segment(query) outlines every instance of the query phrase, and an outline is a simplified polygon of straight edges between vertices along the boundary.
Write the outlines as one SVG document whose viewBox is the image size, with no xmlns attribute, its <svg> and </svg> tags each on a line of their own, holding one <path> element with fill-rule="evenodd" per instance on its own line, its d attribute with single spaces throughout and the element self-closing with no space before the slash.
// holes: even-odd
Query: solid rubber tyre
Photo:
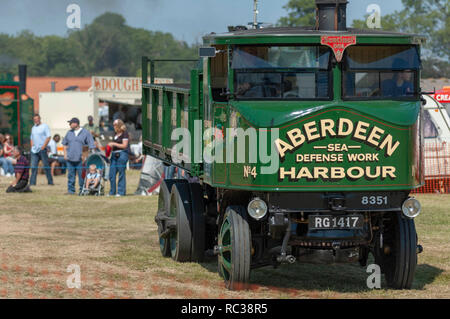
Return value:
<svg viewBox="0 0 450 319">
<path fill-rule="evenodd" d="M 224 280 L 226 288 L 230 290 L 239 290 L 247 288 L 250 279 L 251 257 L 251 232 L 246 217 L 246 213 L 244 208 L 240 206 L 229 206 L 226 210 L 219 233 L 218 242 L 219 247 L 218 264 L 219 270 Z"/>
<path fill-rule="evenodd" d="M 191 183 L 189 184 L 191 199 L 192 221 L 192 238 L 191 257 L 191 261 L 195 262 L 199 262 L 203 261 L 205 254 L 205 217 L 204 215 L 205 209 L 203 191 L 203 189 L 200 184 L 196 183 Z"/>
<path fill-rule="evenodd" d="M 172 259 L 179 262 L 187 262 L 191 261 L 192 237 L 192 217 L 190 201 L 190 192 L 188 183 L 175 183 L 172 187 L 169 209 L 169 216 L 176 218 L 176 227 L 170 234 L 170 250 Z"/>
<path fill-rule="evenodd" d="M 385 279 L 388 287 L 396 289 L 410 289 L 412 285 L 417 264 L 417 235 L 414 220 L 404 217 L 400 212 L 394 214 L 386 224 L 387 230 L 384 246 L 388 245 L 391 250 L 387 253 L 379 248 L 379 243 L 377 246 L 378 251 L 376 255 L 376 261 L 380 263 L 382 271 L 385 275 Z"/>
</svg>

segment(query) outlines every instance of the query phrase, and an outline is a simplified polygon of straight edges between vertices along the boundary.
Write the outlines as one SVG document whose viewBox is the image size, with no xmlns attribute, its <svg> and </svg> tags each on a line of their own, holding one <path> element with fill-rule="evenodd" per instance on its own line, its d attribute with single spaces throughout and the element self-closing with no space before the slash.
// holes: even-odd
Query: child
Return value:
<svg viewBox="0 0 450 319">
<path fill-rule="evenodd" d="M 97 168 L 95 164 L 91 164 L 89 167 L 89 172 L 86 177 L 86 181 L 85 188 L 87 188 L 91 190 L 95 189 L 99 184 L 100 182 L 100 175 L 97 171 Z"/>
</svg>

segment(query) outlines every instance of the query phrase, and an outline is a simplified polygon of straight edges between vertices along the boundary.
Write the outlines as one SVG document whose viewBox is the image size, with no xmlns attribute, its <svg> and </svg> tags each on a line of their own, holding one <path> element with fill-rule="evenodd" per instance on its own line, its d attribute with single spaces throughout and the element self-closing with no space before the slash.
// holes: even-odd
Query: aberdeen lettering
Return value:
<svg viewBox="0 0 450 319">
<path fill-rule="evenodd" d="M 385 134 L 386 131 L 374 125 L 370 130 L 370 124 L 363 121 L 359 121 L 355 123 L 349 119 L 341 118 L 337 121 L 330 119 L 323 119 L 317 122 L 315 121 L 309 122 L 303 125 L 303 131 L 299 128 L 294 128 L 286 133 L 287 141 L 280 139 L 275 140 L 275 144 L 281 159 L 285 158 L 286 152 L 293 152 L 300 148 L 305 143 L 309 143 L 327 138 L 337 138 L 350 137 L 356 141 L 362 142 L 379 150 L 384 150 L 386 157 L 390 157 L 400 145 L 400 141 L 394 141 L 392 134 Z"/>
</svg>

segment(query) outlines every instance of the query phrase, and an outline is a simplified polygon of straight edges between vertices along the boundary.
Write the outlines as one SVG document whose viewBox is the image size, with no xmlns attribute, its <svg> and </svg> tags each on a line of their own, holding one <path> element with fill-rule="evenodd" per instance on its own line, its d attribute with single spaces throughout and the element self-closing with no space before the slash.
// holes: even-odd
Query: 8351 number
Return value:
<svg viewBox="0 0 450 319">
<path fill-rule="evenodd" d="M 361 200 L 361 204 L 364 205 L 387 205 L 388 203 L 388 196 L 362 196 Z"/>
</svg>

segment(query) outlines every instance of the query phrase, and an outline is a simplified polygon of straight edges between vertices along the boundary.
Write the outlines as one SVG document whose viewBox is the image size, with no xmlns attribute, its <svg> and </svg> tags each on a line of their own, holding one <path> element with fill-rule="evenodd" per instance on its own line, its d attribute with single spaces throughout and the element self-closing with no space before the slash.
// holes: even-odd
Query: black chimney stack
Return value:
<svg viewBox="0 0 450 319">
<path fill-rule="evenodd" d="M 316 29 L 326 31 L 347 31 L 346 20 L 346 11 L 348 0 L 316 0 Z"/>
<path fill-rule="evenodd" d="M 26 93 L 26 89 L 27 71 L 27 66 L 25 65 L 19 65 L 19 90 L 21 95 Z"/>
</svg>

